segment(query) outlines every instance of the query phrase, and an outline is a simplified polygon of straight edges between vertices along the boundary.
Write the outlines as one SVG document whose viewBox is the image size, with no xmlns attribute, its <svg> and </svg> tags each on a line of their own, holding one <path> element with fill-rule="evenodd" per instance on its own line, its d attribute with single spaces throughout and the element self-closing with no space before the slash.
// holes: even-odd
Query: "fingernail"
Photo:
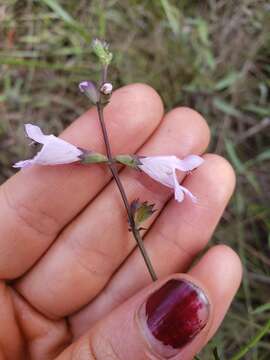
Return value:
<svg viewBox="0 0 270 360">
<path fill-rule="evenodd" d="M 173 279 L 166 283 L 148 298 L 146 302 L 139 310 L 139 318 L 142 329 L 150 345 L 154 351 L 167 358 L 175 355 L 186 345 L 193 340 L 200 331 L 206 326 L 209 316 L 209 302 L 203 291 L 197 286 L 186 280 L 181 280 Z"/>
</svg>

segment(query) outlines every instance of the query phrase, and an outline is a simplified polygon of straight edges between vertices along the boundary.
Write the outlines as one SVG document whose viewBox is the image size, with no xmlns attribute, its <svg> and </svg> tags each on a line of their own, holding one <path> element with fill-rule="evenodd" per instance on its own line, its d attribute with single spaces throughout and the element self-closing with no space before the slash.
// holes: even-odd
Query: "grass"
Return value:
<svg viewBox="0 0 270 360">
<path fill-rule="evenodd" d="M 77 83 L 85 77 L 95 79 L 97 69 L 89 44 L 93 36 L 104 37 L 110 42 L 116 57 L 112 70 L 113 82 L 118 86 L 135 81 L 145 82 L 153 86 L 161 95 L 167 108 L 183 104 L 194 108 L 203 114 L 210 124 L 212 132 L 211 150 L 223 155 L 231 161 L 237 173 L 237 190 L 213 239 L 215 243 L 228 243 L 240 254 L 244 267 L 244 280 L 223 325 L 213 340 L 199 356 L 200 359 L 214 359 L 213 350 L 216 346 L 221 359 L 236 359 L 261 360 L 270 358 L 269 316 L 270 282 L 270 130 L 269 81 L 270 69 L 270 9 L 268 0 L 209 1 L 130 0 L 85 1 L 59 0 L 2 0 L 0 5 L 1 33 L 0 58 L 1 79 L 0 108 L 0 183 L 13 174 L 12 163 L 27 152 L 22 133 L 22 125 L 26 120 L 37 121 L 48 130 L 58 133 L 86 108 L 85 98 L 78 96 Z"/>
</svg>

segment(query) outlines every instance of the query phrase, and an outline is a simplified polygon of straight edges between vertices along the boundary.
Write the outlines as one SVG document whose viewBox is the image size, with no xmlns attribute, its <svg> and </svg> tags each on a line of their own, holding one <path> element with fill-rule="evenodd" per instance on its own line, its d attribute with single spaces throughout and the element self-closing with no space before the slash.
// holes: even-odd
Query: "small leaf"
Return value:
<svg viewBox="0 0 270 360">
<path fill-rule="evenodd" d="M 104 155 L 99 153 L 92 152 L 88 152 L 84 151 L 83 155 L 81 155 L 81 159 L 83 164 L 103 163 L 104 163 L 108 162 L 108 158 Z"/>
<path fill-rule="evenodd" d="M 156 211 L 154 208 L 155 204 L 150 204 L 146 201 L 147 202 L 141 202 L 139 201 L 141 200 L 137 199 L 131 202 L 131 211 L 134 218 L 135 223 L 138 228 L 140 228 L 140 225 L 150 217 Z"/>
<path fill-rule="evenodd" d="M 115 157 L 115 159 L 116 161 L 122 164 L 133 168 L 139 170 L 139 165 L 141 165 L 140 158 L 138 156 L 134 155 L 119 155 Z"/>
</svg>

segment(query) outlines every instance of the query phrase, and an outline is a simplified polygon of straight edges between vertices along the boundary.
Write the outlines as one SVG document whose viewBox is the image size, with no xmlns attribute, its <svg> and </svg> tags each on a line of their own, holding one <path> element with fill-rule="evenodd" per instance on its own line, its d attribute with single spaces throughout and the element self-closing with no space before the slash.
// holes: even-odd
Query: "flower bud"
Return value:
<svg viewBox="0 0 270 360">
<path fill-rule="evenodd" d="M 94 39 L 92 43 L 92 47 L 100 62 L 103 66 L 107 66 L 110 64 L 113 57 L 113 55 L 109 50 L 109 45 L 105 42 L 98 39 Z"/>
<path fill-rule="evenodd" d="M 113 90 L 113 85 L 110 83 L 103 83 L 100 88 L 100 92 L 105 95 L 111 95 L 111 94 Z"/>
<path fill-rule="evenodd" d="M 100 99 L 100 95 L 94 82 L 90 81 L 84 81 L 80 83 L 79 86 L 80 91 L 86 95 L 95 106 Z"/>
</svg>

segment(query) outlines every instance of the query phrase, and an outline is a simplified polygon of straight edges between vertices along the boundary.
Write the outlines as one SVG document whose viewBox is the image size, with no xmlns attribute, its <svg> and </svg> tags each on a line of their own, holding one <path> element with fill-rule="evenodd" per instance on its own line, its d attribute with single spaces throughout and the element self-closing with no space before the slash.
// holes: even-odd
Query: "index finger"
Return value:
<svg viewBox="0 0 270 360">
<path fill-rule="evenodd" d="M 59 166 L 35 167 L 22 170 L 0 187 L 0 278 L 15 278 L 20 276 L 32 266 L 48 248 L 59 233 L 102 189 L 110 179 L 110 173 L 104 166 L 98 165 L 87 166 L 79 164 L 71 164 Z M 110 103 L 105 109 L 105 117 L 113 151 L 117 153 L 133 153 L 145 142 L 161 121 L 163 113 L 163 107 L 160 97 L 151 87 L 141 84 L 134 84 L 121 88 L 115 92 Z M 61 137 L 77 146 L 99 152 L 105 152 L 103 141 L 97 118 L 96 108 L 92 108 L 78 119 L 68 128 L 64 132 Z"/>
</svg>

